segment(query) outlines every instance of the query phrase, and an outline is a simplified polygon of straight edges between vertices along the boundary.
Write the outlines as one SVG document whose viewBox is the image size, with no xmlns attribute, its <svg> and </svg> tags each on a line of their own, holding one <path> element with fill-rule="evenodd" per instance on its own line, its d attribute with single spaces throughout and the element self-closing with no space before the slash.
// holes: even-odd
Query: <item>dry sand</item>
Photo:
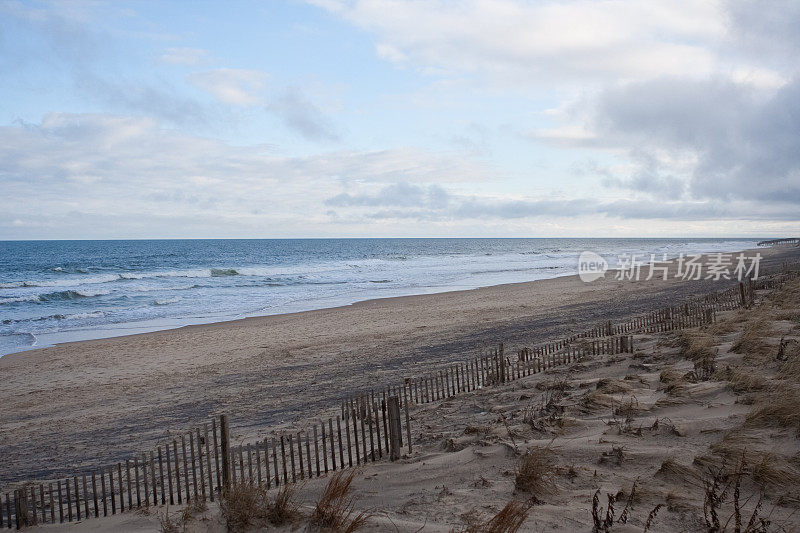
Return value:
<svg viewBox="0 0 800 533">
<path fill-rule="evenodd" d="M 580 330 L 607 319 L 617 320 L 720 287 L 710 282 L 582 282 L 572 277 L 465 291 L 372 301 L 340 308 L 206 325 L 111 339 L 74 343 L 0 358 L 1 406 L 0 481 L 53 477 L 115 460 L 148 448 L 169 430 L 182 430 L 223 411 L 233 417 L 234 438 L 257 435 L 267 425 L 325 414 L 339 396 L 350 390 L 391 382 L 472 355 L 502 340 L 511 349 Z M 678 385 L 676 394 L 665 392 L 658 379 L 665 365 L 692 369 L 673 339 L 639 339 L 642 350 L 633 356 L 587 362 L 556 374 L 532 377 L 500 389 L 480 390 L 437 405 L 415 408 L 413 425 L 421 435 L 414 455 L 403 463 L 371 466 L 358 476 L 359 505 L 376 510 L 372 525 L 388 531 L 403 530 L 445 531 L 466 521 L 463 515 L 475 506 L 478 514 L 491 515 L 514 495 L 513 471 L 520 453 L 529 446 L 551 446 L 559 475 L 554 481 L 558 489 L 541 495 L 523 531 L 590 530 L 591 496 L 596 488 L 612 493 L 627 489 L 639 477 L 641 502 L 635 502 L 637 530 L 650 508 L 673 491 L 657 531 L 696 530 L 698 497 L 702 506 L 702 489 L 669 473 L 655 476 L 663 460 L 671 456 L 685 466 L 741 425 L 749 409 L 722 379 Z M 539 400 L 547 381 L 567 379 L 561 422 L 526 424 L 522 419 L 525 409 Z M 585 399 L 601 376 L 623 380 L 622 392 L 611 395 L 618 404 L 631 403 L 630 412 L 612 415 L 614 405 Z M 85 528 L 157 528 L 156 518 L 133 515 L 83 523 Z M 780 450 L 788 464 L 799 459 L 791 430 L 781 428 L 769 433 L 768 451 Z M 738 332 L 736 328 L 713 339 L 721 364 L 739 363 L 742 355 L 729 352 Z M 767 269 L 800 256 L 798 248 L 768 250 Z M 304 497 L 311 498 L 325 480 L 315 480 L 304 487 Z M 783 334 L 796 335 L 797 322 L 782 322 Z M 221 527 L 213 517 L 192 527 Z M 618 465 L 614 447 L 622 446 L 622 463 Z M 765 442 L 765 431 L 758 428 L 756 442 Z"/>
</svg>

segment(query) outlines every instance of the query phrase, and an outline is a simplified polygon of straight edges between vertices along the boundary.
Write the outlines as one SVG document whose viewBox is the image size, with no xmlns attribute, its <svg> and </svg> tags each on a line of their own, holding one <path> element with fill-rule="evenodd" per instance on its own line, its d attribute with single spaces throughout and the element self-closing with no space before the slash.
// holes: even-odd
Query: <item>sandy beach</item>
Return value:
<svg viewBox="0 0 800 533">
<path fill-rule="evenodd" d="M 48 479 L 119 460 L 152 446 L 169 431 L 179 431 L 223 412 L 231 416 L 234 441 L 259 435 L 267 427 L 328 415 L 338 398 L 349 392 L 397 381 L 475 355 L 504 342 L 509 350 L 557 338 L 608 320 L 617 320 L 731 285 L 712 282 L 657 281 L 619 282 L 609 279 L 586 283 L 571 277 L 438 294 L 367 301 L 344 307 L 219 323 L 103 340 L 77 342 L 0 358 L 1 406 L 0 480 L 5 484 L 31 479 Z M 465 426 L 491 426 L 498 410 L 520 394 L 516 391 L 494 392 L 486 390 L 452 404 L 420 409 L 414 420 L 431 430 L 427 445 L 437 447 L 452 440 L 451 453 L 400 467 L 409 475 L 405 490 L 418 494 L 403 505 L 415 530 L 428 518 L 444 525 L 459 519 L 448 506 L 455 487 L 481 478 L 490 466 L 500 476 L 515 446 L 491 438 L 473 450 L 477 436 L 463 437 Z M 624 377 L 628 362 L 616 361 L 617 366 L 598 363 L 569 378 L 576 381 L 570 388 L 584 389 L 590 377 Z M 762 250 L 762 271 L 778 270 L 783 262 L 800 259 L 800 251 L 796 247 Z M 566 446 L 594 446 L 605 439 L 606 422 L 599 416 Z M 648 369 L 641 381 L 630 384 L 640 405 L 654 403 L 658 371 Z M 686 420 L 683 431 L 706 424 L 705 409 L 684 407 L 655 417 Z M 462 496 L 479 506 L 496 507 L 502 485 L 490 480 L 490 499 L 471 489 Z M 726 392 L 730 409 L 718 417 L 742 416 L 746 409 Z M 393 471 L 394 465 L 380 465 L 368 479 Z M 653 450 L 633 453 L 658 455 L 664 439 L 654 439 Z M 591 479 L 591 468 L 583 466 L 576 478 Z M 524 440 L 549 440 L 525 431 Z M 717 394 L 725 385 L 719 386 L 696 394 Z M 446 473 L 454 463 L 464 463 L 456 473 Z M 476 460 L 489 463 L 475 469 L 467 465 Z M 365 504 L 381 507 L 378 495 Z M 562 518 L 560 527 L 570 528 L 568 518 Z M 500 430 L 496 427 L 485 430 L 488 437 Z M 551 505 L 569 505 L 562 497 Z"/>
<path fill-rule="evenodd" d="M 349 306 L 181 328 L 137 335 L 73 343 L 5 356 L 0 361 L 2 432 L 12 436 L 0 445 L 0 454 L 15 460 L 0 463 L 0 477 L 4 482 L 45 477 L 123 458 L 138 449 L 146 449 L 168 429 L 178 430 L 221 413 L 228 413 L 241 436 L 250 436 L 259 428 L 313 416 L 319 409 L 328 409 L 348 392 L 394 382 L 478 354 L 503 342 L 511 350 L 569 334 L 607 320 L 617 320 L 661 306 L 667 302 L 718 289 L 721 285 L 712 281 L 660 281 L 616 282 L 611 274 L 587 285 L 575 276 L 437 294 L 366 301 Z M 796 248 L 762 250 L 762 269 L 769 270 L 796 253 Z M 64 471 L 50 469 L 61 464 Z"/>
</svg>

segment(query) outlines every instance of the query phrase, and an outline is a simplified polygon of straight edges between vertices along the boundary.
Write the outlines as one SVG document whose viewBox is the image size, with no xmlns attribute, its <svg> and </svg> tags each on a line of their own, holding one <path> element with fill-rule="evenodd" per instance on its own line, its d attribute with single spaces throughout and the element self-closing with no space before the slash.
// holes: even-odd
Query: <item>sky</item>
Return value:
<svg viewBox="0 0 800 533">
<path fill-rule="evenodd" d="M 800 1 L 590 0 L 537 1 L 483 0 L 141 1 L 31 2 L 0 0 L 0 239 L 408 237 L 642 237 L 795 236 L 800 227 Z"/>
</svg>

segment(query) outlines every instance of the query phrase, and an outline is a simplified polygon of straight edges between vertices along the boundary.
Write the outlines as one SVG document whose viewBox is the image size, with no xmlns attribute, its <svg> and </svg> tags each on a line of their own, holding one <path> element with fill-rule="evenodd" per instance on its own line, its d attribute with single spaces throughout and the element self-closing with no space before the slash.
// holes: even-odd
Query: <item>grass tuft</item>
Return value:
<svg viewBox="0 0 800 533">
<path fill-rule="evenodd" d="M 776 350 L 768 343 L 763 338 L 771 333 L 770 324 L 765 318 L 761 317 L 750 322 L 744 329 L 737 340 L 730 349 L 735 353 L 743 354 L 745 362 L 756 364 L 768 361 Z"/>
<path fill-rule="evenodd" d="M 728 381 L 731 389 L 735 392 L 741 394 L 761 391 L 766 389 L 768 385 L 768 381 L 761 375 L 750 370 L 734 365 L 728 365 L 723 369 L 717 371 L 716 377 Z"/>
<path fill-rule="evenodd" d="M 667 458 L 662 463 L 659 469 L 656 473 L 657 477 L 682 485 L 692 485 L 699 486 L 701 483 L 701 476 L 694 468 L 678 463 L 674 458 Z"/>
<path fill-rule="evenodd" d="M 515 473 L 515 487 L 517 491 L 538 495 L 555 490 L 555 484 L 554 480 L 557 473 L 557 468 L 555 467 L 554 454 L 552 450 L 548 447 L 539 447 L 535 446 L 528 449 L 520 460 Z"/>
<path fill-rule="evenodd" d="M 694 363 L 694 375 L 696 379 L 704 381 L 709 379 L 714 372 L 716 365 L 716 359 L 717 351 L 714 347 L 713 342 L 714 338 L 708 334 L 688 331 L 683 331 L 680 342 L 682 355 Z"/>
<path fill-rule="evenodd" d="M 355 514 L 351 492 L 351 487 L 356 471 L 351 471 L 346 474 L 341 470 L 332 476 L 322 494 L 317 502 L 310 518 L 310 524 L 323 530 L 350 533 L 356 531 L 364 527 L 371 516 L 367 511 Z"/>
<path fill-rule="evenodd" d="M 530 505 L 516 500 L 510 500 L 504 507 L 504 508 L 488 521 L 483 522 L 473 516 L 470 517 L 470 524 L 461 529 L 452 529 L 450 533 L 514 533 L 518 531 L 528 517 Z"/>
<path fill-rule="evenodd" d="M 785 384 L 771 390 L 761 398 L 755 407 L 747 416 L 746 421 L 747 425 L 763 427 L 776 427 L 793 428 L 800 433 L 800 410 L 798 406 L 800 402 L 800 388 Z"/>
<path fill-rule="evenodd" d="M 229 531 L 244 531 L 254 527 L 279 526 L 291 523 L 299 517 L 299 512 L 293 501 L 294 492 L 290 485 L 286 485 L 273 496 L 265 488 L 243 483 L 231 486 L 227 492 L 220 500 L 220 509 Z"/>
<path fill-rule="evenodd" d="M 622 380 L 613 378 L 602 378 L 597 383 L 596 390 L 601 393 L 607 394 L 626 393 L 632 390 L 632 386 L 628 383 Z"/>
</svg>

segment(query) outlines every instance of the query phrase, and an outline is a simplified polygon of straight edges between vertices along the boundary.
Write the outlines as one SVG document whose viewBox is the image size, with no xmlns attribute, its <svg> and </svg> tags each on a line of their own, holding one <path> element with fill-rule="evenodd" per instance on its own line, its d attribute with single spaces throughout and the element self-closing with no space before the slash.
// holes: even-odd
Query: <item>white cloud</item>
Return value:
<svg viewBox="0 0 800 533">
<path fill-rule="evenodd" d="M 718 68 L 719 59 L 712 48 L 726 36 L 727 24 L 724 3 L 720 1 L 690 0 L 679 2 L 624 0 L 597 2 L 593 0 L 551 1 L 530 3 L 507 0 L 470 0 L 466 2 L 378 0 L 345 0 L 334 2 L 315 2 L 353 23 L 374 33 L 377 38 L 376 51 L 382 58 L 401 63 L 412 61 L 419 67 L 486 74 L 494 80 L 517 81 L 521 80 L 550 85 L 572 80 L 638 79 L 658 75 L 684 75 L 699 77 L 710 74 Z"/>
<path fill-rule="evenodd" d="M 59 221 L 61 231 L 73 230 L 72 236 L 82 236 L 89 219 L 120 217 L 152 219 L 152 227 L 144 235 L 158 235 L 166 220 L 175 219 L 169 231 L 202 226 L 235 228 L 234 233 L 264 226 L 291 234 L 301 213 L 307 223 L 328 224 L 324 201 L 340 193 L 344 183 L 446 181 L 461 182 L 483 178 L 486 168 L 447 154 L 436 154 L 412 147 L 378 151 L 332 151 L 305 157 L 286 157 L 275 154 L 269 145 L 233 146 L 223 142 L 163 129 L 152 119 L 98 114 L 50 113 L 40 123 L 0 127 L 0 185 L 4 198 L 5 219 Z M 71 212 L 83 213 L 87 217 L 70 217 Z"/>
<path fill-rule="evenodd" d="M 275 154 L 269 146 L 237 146 L 160 128 L 153 119 L 95 114 L 52 113 L 39 124 L 0 127 L 0 185 L 4 193 L 4 211 L 0 217 L 0 236 L 7 238 L 189 236 L 399 234 L 404 233 L 453 235 L 463 231 L 497 231 L 501 220 L 516 228 L 514 220 L 547 221 L 574 219 L 574 232 L 600 225 L 598 219 L 588 226 L 580 226 L 587 217 L 599 217 L 606 222 L 612 219 L 712 220 L 716 218 L 791 221 L 796 211 L 791 205 L 765 212 L 756 200 L 730 203 L 716 200 L 659 202 L 642 199 L 548 198 L 520 195 L 496 197 L 466 193 L 470 181 L 502 178 L 494 169 L 455 155 L 408 148 L 379 151 L 334 151 L 306 157 L 286 157 Z"/>
<path fill-rule="evenodd" d="M 263 97 L 262 93 L 266 85 L 267 73 L 257 70 L 222 68 L 214 70 L 194 73 L 187 76 L 187 81 L 199 88 L 206 91 L 224 103 L 242 106 L 253 105 L 263 103 Z"/>
</svg>

